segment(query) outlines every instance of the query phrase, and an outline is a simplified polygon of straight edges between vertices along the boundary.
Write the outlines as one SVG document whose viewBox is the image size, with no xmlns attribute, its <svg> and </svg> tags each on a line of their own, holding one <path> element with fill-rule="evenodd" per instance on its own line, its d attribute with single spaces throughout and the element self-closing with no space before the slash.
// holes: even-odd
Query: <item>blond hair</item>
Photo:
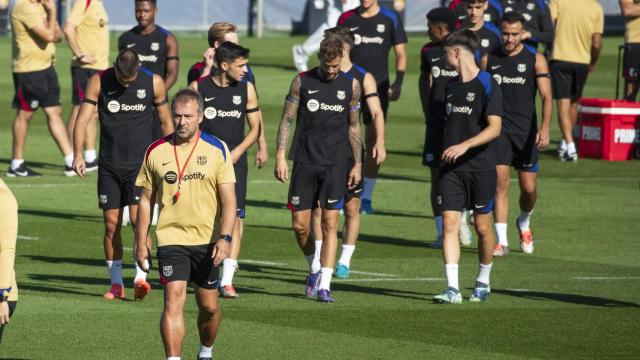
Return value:
<svg viewBox="0 0 640 360">
<path fill-rule="evenodd" d="M 212 24 L 208 31 L 208 40 L 209 46 L 213 48 L 216 41 L 220 43 L 224 42 L 224 38 L 226 34 L 231 33 L 237 33 L 237 27 L 235 24 L 228 22 L 217 22 Z"/>
</svg>

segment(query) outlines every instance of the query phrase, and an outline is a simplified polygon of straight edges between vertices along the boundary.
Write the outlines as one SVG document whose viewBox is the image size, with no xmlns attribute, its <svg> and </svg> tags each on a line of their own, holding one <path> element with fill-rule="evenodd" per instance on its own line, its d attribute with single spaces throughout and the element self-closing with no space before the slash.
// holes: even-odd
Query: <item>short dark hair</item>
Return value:
<svg viewBox="0 0 640 360">
<path fill-rule="evenodd" d="M 479 48 L 479 42 L 476 34 L 472 30 L 466 29 L 461 29 L 453 32 L 446 37 L 443 42 L 443 46 L 446 47 L 461 46 L 473 53 Z"/>
<path fill-rule="evenodd" d="M 479 3 L 484 3 L 488 1 L 489 0 L 463 0 L 464 3 L 472 4 Z"/>
<path fill-rule="evenodd" d="M 353 48 L 355 41 L 355 37 L 349 27 L 344 25 L 338 25 L 338 26 L 325 30 L 324 34 L 326 38 L 327 37 L 335 36 L 336 37 L 345 44 L 351 48 Z"/>
<path fill-rule="evenodd" d="M 505 13 L 502 19 L 502 22 L 506 22 L 510 24 L 513 24 L 519 22 L 523 24 L 523 26 L 526 22 L 526 20 L 522 13 L 517 11 L 512 11 Z"/>
<path fill-rule="evenodd" d="M 236 59 L 241 58 L 245 59 L 249 58 L 250 50 L 232 42 L 225 41 L 216 49 L 215 54 L 215 59 L 217 64 L 219 65 L 223 62 L 231 63 L 235 61 Z"/>
<path fill-rule="evenodd" d="M 195 101 L 198 106 L 198 112 L 203 114 L 204 110 L 204 102 L 201 95 L 196 91 L 191 88 L 183 88 L 176 93 L 173 98 L 171 106 L 172 112 L 175 112 L 175 108 L 177 103 L 185 102 L 190 101 Z"/>
<path fill-rule="evenodd" d="M 138 55 L 133 49 L 127 48 L 120 51 L 117 56 L 114 65 L 114 67 L 119 74 L 126 78 L 130 78 L 134 76 L 137 72 L 140 67 L 140 63 Z"/>
<path fill-rule="evenodd" d="M 455 30 L 457 19 L 455 13 L 450 8 L 446 7 L 438 7 L 433 9 L 427 13 L 426 17 L 430 23 L 440 23 L 445 24 L 450 32 Z"/>
<path fill-rule="evenodd" d="M 318 52 L 318 56 L 321 61 L 330 61 L 335 59 L 338 57 L 342 57 L 343 53 L 343 44 L 341 40 L 336 37 L 329 37 L 331 38 L 326 38 L 321 42 L 319 51 Z"/>
<path fill-rule="evenodd" d="M 148 2 L 153 4 L 155 8 L 157 5 L 157 1 L 155 0 L 134 0 L 134 4 L 140 2 Z"/>
</svg>

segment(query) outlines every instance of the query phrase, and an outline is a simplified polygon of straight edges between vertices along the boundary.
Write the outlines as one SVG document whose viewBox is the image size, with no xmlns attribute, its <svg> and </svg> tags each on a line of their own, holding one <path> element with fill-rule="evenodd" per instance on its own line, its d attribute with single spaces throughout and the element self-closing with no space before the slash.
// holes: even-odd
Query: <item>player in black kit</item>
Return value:
<svg viewBox="0 0 640 360">
<path fill-rule="evenodd" d="M 508 197 L 510 178 L 509 167 L 513 166 L 517 170 L 520 187 L 520 215 L 516 223 L 520 236 L 520 247 L 524 253 L 533 253 L 533 236 L 529 226 L 531 216 L 537 197 L 538 149 L 542 149 L 549 145 L 549 129 L 552 113 L 552 101 L 550 75 L 547 63 L 543 55 L 536 52 L 535 48 L 524 44 L 522 37 L 525 31 L 524 24 L 526 20 L 519 12 L 507 12 L 501 24 L 503 47 L 483 60 L 483 66 L 500 85 L 503 95 L 504 116 L 501 135 L 494 142 L 497 159 L 497 183 L 495 213 L 495 227 L 498 243 L 494 249 L 494 256 L 503 256 L 508 254 L 507 226 L 509 205 Z M 542 125 L 537 128 L 536 103 L 536 90 L 542 99 Z"/>
<path fill-rule="evenodd" d="M 492 23 L 485 20 L 484 15 L 489 5 L 487 0 L 463 0 L 467 13 L 467 18 L 462 22 L 462 27 L 467 28 L 475 32 L 479 42 L 479 55 L 481 56 L 494 51 L 501 46 L 501 35 L 499 29 Z M 478 62 L 481 59 L 477 58 Z"/>
<path fill-rule="evenodd" d="M 238 259 L 243 232 L 243 220 L 245 216 L 245 208 L 247 188 L 248 165 L 246 151 L 258 140 L 260 120 L 258 100 L 255 88 L 247 76 L 248 72 L 247 64 L 250 50 L 231 42 L 224 42 L 216 49 L 215 58 L 218 67 L 216 71 L 191 83 L 191 87 L 199 92 L 204 101 L 204 120 L 201 127 L 203 131 L 215 136 L 226 143 L 231 153 L 236 179 L 235 187 L 237 203 L 237 216 L 232 236 L 233 240 L 229 256 L 223 261 L 222 278 L 220 284 L 220 290 L 224 298 L 237 298 L 238 294 L 232 284 L 233 276 L 238 266 Z M 245 136 L 245 117 L 249 127 L 249 131 Z"/>
<path fill-rule="evenodd" d="M 380 100 L 386 120 L 389 101 L 395 101 L 399 99 L 406 68 L 406 47 L 407 39 L 400 16 L 394 10 L 379 6 L 377 0 L 361 0 L 361 5 L 355 9 L 343 13 L 338 20 L 338 25 L 348 26 L 355 36 L 354 46 L 350 54 L 351 60 L 372 74 L 377 81 Z M 367 214 L 373 213 L 372 202 L 372 195 L 374 190 L 379 169 L 379 165 L 372 156 L 372 151 L 376 138 L 375 126 L 369 126 L 373 123 L 371 113 L 365 105 L 363 109 L 363 118 L 365 126 L 365 140 L 366 156 L 364 172 L 364 187 L 361 204 L 361 212 Z M 395 53 L 396 80 L 390 85 L 388 66 L 389 51 L 392 47 Z"/>
<path fill-rule="evenodd" d="M 73 169 L 80 177 L 84 177 L 86 171 L 82 151 L 88 120 L 97 106 L 100 125 L 100 143 L 98 163 L 98 194 L 99 206 L 103 211 L 105 227 L 104 240 L 104 249 L 111 280 L 111 289 L 103 295 L 107 299 L 121 298 L 125 296 L 121 272 L 123 252 L 121 234 L 122 209 L 126 206 L 130 207 L 131 221 L 135 225 L 140 190 L 134 184 L 145 154 L 146 147 L 154 141 L 151 130 L 152 123 L 156 120 L 155 112 L 157 112 L 163 134 L 168 135 L 174 131 L 174 127 L 167 103 L 166 92 L 162 78 L 141 67 L 137 54 L 132 49 L 126 49 L 119 52 L 113 67 L 92 76 L 87 87 L 85 98 L 79 112 L 74 132 L 74 154 Z M 150 286 L 146 280 L 146 273 L 136 265 L 135 298 L 141 299 L 151 290 Z"/>
<path fill-rule="evenodd" d="M 479 236 L 478 247 L 480 264 L 475 288 L 470 298 L 471 301 L 485 301 L 490 291 L 489 284 L 494 240 L 492 228 L 492 213 L 496 185 L 495 154 L 488 144 L 500 134 L 502 112 L 502 94 L 499 86 L 489 73 L 479 69 L 476 63 L 475 54 L 478 48 L 477 38 L 473 32 L 465 29 L 456 31 L 448 36 L 443 42 L 448 64 L 459 72 L 459 77 L 446 85 L 445 94 L 445 109 L 447 116 L 445 124 L 445 134 L 440 174 L 438 202 L 442 211 L 444 232 L 443 249 L 445 268 L 448 286 L 442 294 L 433 298 L 436 303 L 460 303 L 462 299 L 458 283 L 458 266 L 460 254 L 460 245 L 458 241 L 458 229 L 461 211 L 465 209 L 474 209 L 475 227 Z"/>
<path fill-rule="evenodd" d="M 328 38 L 322 41 L 318 55 L 320 66 L 295 76 L 286 99 L 278 131 L 275 177 L 283 183 L 287 181 L 289 169 L 285 155 L 292 121 L 298 118 L 289 157 L 294 162 L 287 205 L 292 212 L 292 225 L 299 245 L 308 260 L 313 258 L 314 244 L 308 240 L 311 222 L 311 210 L 316 207 L 322 208 L 322 235 L 321 272 L 310 273 L 307 279 L 306 290 L 307 297 L 315 297 L 322 302 L 334 302 L 330 289 L 330 284 L 336 257 L 338 216 L 346 189 L 354 189 L 360 182 L 362 165 L 359 116 L 361 92 L 359 82 L 351 76 L 340 71 L 343 48 L 342 42 L 334 38 Z M 353 153 L 354 165 L 351 169 L 347 168 L 348 150 Z M 349 173 L 349 183 L 344 182 Z"/>
<path fill-rule="evenodd" d="M 525 43 L 532 46 L 537 49 L 539 43 L 543 43 L 550 51 L 554 36 L 554 28 L 549 9 L 544 0 L 504 0 L 504 13 L 515 12 L 522 14 L 524 21 L 524 29 L 520 39 Z"/>
</svg>

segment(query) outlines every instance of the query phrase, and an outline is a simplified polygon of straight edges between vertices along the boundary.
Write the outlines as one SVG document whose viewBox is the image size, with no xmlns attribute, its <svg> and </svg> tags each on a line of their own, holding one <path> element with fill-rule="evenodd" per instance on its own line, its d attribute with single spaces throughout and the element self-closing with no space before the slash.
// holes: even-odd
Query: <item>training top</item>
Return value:
<svg viewBox="0 0 640 360">
<path fill-rule="evenodd" d="M 458 72 L 448 66 L 444 47 L 440 44 L 428 43 L 423 46 L 421 50 L 421 71 L 427 79 L 431 76 L 431 84 L 428 95 L 428 99 L 423 99 L 423 103 L 427 100 L 427 114 L 425 114 L 427 123 L 431 126 L 436 126 L 440 127 L 444 126 L 446 114 L 445 109 L 445 89 L 448 82 L 453 79 L 458 77 Z"/>
<path fill-rule="evenodd" d="M 502 91 L 504 114 L 502 124 L 503 133 L 526 136 L 537 131 L 536 103 L 535 99 L 537 89 L 535 65 L 536 61 L 536 49 L 526 45 L 517 55 L 511 56 L 505 55 L 501 49 L 488 56 L 487 70 L 500 87 Z"/>
<path fill-rule="evenodd" d="M 496 81 L 492 79 L 490 74 L 484 71 L 480 71 L 477 77 L 466 83 L 460 82 L 459 78 L 451 81 L 447 84 L 445 92 L 446 110 L 447 117 L 445 128 L 444 149 L 462 142 L 475 136 L 488 126 L 487 117 L 492 115 L 501 117 L 503 113 L 503 107 L 502 92 Z M 479 172 L 490 171 L 495 171 L 496 162 L 494 153 L 488 144 L 470 149 L 453 164 L 442 163 L 443 171 Z"/>
<path fill-rule="evenodd" d="M 121 35 L 118 41 L 118 49 L 121 50 L 128 48 L 133 49 L 138 55 L 142 65 L 155 74 L 165 79 L 167 72 L 167 39 L 171 32 L 156 24 L 154 31 L 148 34 L 142 34 L 138 26 L 136 26 Z"/>
<path fill-rule="evenodd" d="M 197 80 L 198 90 L 204 101 L 204 119 L 201 125 L 202 131 L 213 135 L 226 143 L 231 151 L 234 149 L 244 140 L 245 134 L 245 130 L 247 98 L 247 81 L 232 82 L 226 87 L 221 87 L 215 84 L 211 76 L 207 76 Z M 248 166 L 247 161 L 247 156 L 245 151 L 235 164 L 238 166 Z"/>
<path fill-rule="evenodd" d="M 537 48 L 538 43 L 552 44 L 554 36 L 554 30 L 549 9 L 544 0 L 506 0 L 504 11 L 506 13 L 514 11 L 521 13 L 525 19 L 524 28 L 532 34 L 532 38 L 526 40 L 526 43 Z"/>
<path fill-rule="evenodd" d="M 485 21 L 483 27 L 474 32 L 478 38 L 480 56 L 484 56 L 486 54 L 494 52 L 497 49 L 501 47 L 502 43 L 502 39 L 500 30 L 492 23 Z"/>
<path fill-rule="evenodd" d="M 18 233 L 18 207 L 17 202 L 11 191 L 4 182 L 0 178 L 0 212 L 3 216 L 0 216 L 0 289 L 4 291 L 10 301 L 18 301 L 18 289 L 16 284 L 14 267 L 15 259 L 16 244 Z"/>
<path fill-rule="evenodd" d="M 154 98 L 153 75 L 148 69 L 141 67 L 134 82 L 127 88 L 123 87 L 116 79 L 114 69 L 110 68 L 99 73 L 101 86 L 98 102 L 98 112 L 100 123 L 100 137 L 99 164 L 114 168 L 120 168 L 139 167 L 144 157 L 145 150 L 154 139 L 151 131 L 152 125 L 156 120 L 154 108 Z"/>
<path fill-rule="evenodd" d="M 213 243 L 218 240 L 221 229 L 221 205 L 218 189 L 219 184 L 235 183 L 235 175 L 230 154 L 226 144 L 212 135 L 201 132 L 198 142 L 185 168 L 185 163 L 193 148 L 193 144 L 184 144 L 175 147 L 180 167 L 183 172 L 178 201 L 173 201 L 178 188 L 178 171 L 174 151 L 173 134 L 153 142 L 148 148 L 140 171 L 135 185 L 157 193 L 159 204 L 159 216 L 156 231 L 158 246 L 177 245 L 192 246 Z"/>
<path fill-rule="evenodd" d="M 91 64 L 83 64 L 77 60 L 72 60 L 72 66 L 89 69 L 102 70 L 109 67 L 109 39 L 108 16 L 102 0 L 76 0 L 66 21 L 76 25 L 76 36 L 77 42 L 82 54 L 90 54 L 95 57 L 97 63 Z"/>
<path fill-rule="evenodd" d="M 354 46 L 350 53 L 350 57 L 353 62 L 360 65 L 374 76 L 379 85 L 389 79 L 388 61 L 390 49 L 396 45 L 402 44 L 408 42 L 407 38 L 401 18 L 395 11 L 385 7 L 380 7 L 380 11 L 375 16 L 368 18 L 362 17 L 358 12 L 358 8 L 343 13 L 338 20 L 338 25 L 344 25 L 349 27 L 355 38 Z"/>
<path fill-rule="evenodd" d="M 589 64 L 591 60 L 591 55 L 592 37 L 594 33 L 598 33 L 602 34 L 604 31 L 604 16 L 602 6 L 595 0 L 550 0 L 549 5 L 552 19 L 556 20 L 556 31 L 553 49 L 552 60 L 556 60 L 584 64 Z"/>
<path fill-rule="evenodd" d="M 326 165 L 346 163 L 348 158 L 347 152 L 349 141 L 348 137 L 350 104 L 353 96 L 353 77 L 341 71 L 335 79 L 328 81 L 320 78 L 317 67 L 299 74 L 301 79 L 300 98 L 297 116 L 297 123 L 288 159 L 296 162 L 313 165 Z"/>
<path fill-rule="evenodd" d="M 17 73 L 39 71 L 47 69 L 53 65 L 55 58 L 55 47 L 54 43 L 48 43 L 40 39 L 31 32 L 33 28 L 41 26 L 47 22 L 47 14 L 43 5 L 39 3 L 33 3 L 28 0 L 16 0 L 11 13 L 12 41 L 12 72 Z"/>
</svg>

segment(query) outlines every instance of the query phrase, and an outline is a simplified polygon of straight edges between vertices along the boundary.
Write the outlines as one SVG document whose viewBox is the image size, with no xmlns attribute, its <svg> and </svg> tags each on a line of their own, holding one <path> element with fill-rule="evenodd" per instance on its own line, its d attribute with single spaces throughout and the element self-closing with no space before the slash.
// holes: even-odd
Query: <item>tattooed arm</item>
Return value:
<svg viewBox="0 0 640 360">
<path fill-rule="evenodd" d="M 278 130 L 277 141 L 276 161 L 274 175 L 279 181 L 285 183 L 288 179 L 288 166 L 286 156 L 286 152 L 291 125 L 297 114 L 300 98 L 300 93 L 301 79 L 298 74 L 293 80 L 290 87 L 289 93 L 286 98 L 282 116 Z"/>
<path fill-rule="evenodd" d="M 349 142 L 351 146 L 355 163 L 350 172 L 348 186 L 351 189 L 355 188 L 361 181 L 362 157 L 362 143 L 360 137 L 360 109 L 361 87 L 358 81 L 354 79 L 352 87 L 352 98 L 350 103 L 349 120 Z"/>
</svg>

